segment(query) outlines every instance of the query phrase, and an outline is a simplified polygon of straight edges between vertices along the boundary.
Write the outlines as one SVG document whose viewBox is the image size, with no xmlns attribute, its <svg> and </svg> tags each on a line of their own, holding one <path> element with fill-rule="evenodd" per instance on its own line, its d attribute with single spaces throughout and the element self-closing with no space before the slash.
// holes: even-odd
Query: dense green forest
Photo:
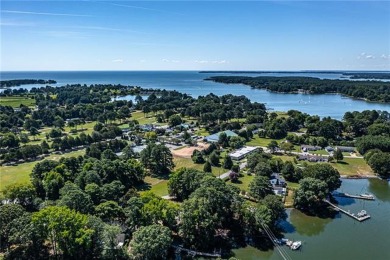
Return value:
<svg viewBox="0 0 390 260">
<path fill-rule="evenodd" d="M 383 102 L 390 103 L 390 82 L 370 81 L 331 80 L 327 79 L 321 79 L 309 77 L 256 77 L 234 76 L 215 76 L 207 79 L 215 82 L 231 84 L 243 84 L 251 86 L 252 88 L 263 89 L 276 92 L 287 93 L 297 93 L 301 91 L 313 94 L 338 93 L 355 98 L 364 99 L 371 101 Z"/>
</svg>

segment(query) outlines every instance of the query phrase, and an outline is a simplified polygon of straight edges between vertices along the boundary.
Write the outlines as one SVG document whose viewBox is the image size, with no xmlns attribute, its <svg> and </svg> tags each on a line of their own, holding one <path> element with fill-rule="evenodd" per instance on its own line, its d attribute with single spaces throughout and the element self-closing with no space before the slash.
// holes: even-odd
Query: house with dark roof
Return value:
<svg viewBox="0 0 390 260">
<path fill-rule="evenodd" d="M 300 161 L 305 160 L 303 161 L 316 162 L 328 162 L 328 157 L 326 156 L 316 155 L 306 154 L 304 155 L 299 155 L 298 160 Z"/>
<path fill-rule="evenodd" d="M 350 152 L 355 152 L 355 147 L 341 146 L 336 146 L 336 150 L 340 150 L 342 152 L 347 152 L 352 153 Z"/>
</svg>

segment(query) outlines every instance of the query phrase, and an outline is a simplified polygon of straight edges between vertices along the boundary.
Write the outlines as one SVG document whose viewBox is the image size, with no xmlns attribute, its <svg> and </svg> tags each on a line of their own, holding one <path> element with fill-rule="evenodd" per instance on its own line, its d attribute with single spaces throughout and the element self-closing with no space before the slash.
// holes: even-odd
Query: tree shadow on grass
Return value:
<svg viewBox="0 0 390 260">
<path fill-rule="evenodd" d="M 349 163 L 347 162 L 342 161 L 339 161 L 335 163 L 338 164 L 349 165 Z"/>
<path fill-rule="evenodd" d="M 142 184 L 141 184 L 137 186 L 136 187 L 137 191 L 146 191 L 150 190 L 152 186 L 150 186 L 152 185 L 148 183 L 144 183 Z"/>
</svg>

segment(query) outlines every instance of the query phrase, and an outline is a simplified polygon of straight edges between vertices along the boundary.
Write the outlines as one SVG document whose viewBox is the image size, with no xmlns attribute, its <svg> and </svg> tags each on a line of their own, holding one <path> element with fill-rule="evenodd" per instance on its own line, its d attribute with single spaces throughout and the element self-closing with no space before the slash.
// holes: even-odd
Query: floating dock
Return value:
<svg viewBox="0 0 390 260">
<path fill-rule="evenodd" d="M 344 197 L 357 199 L 368 200 L 375 200 L 374 196 L 370 195 L 372 196 L 365 195 L 367 196 L 359 195 L 353 195 L 346 193 L 336 193 L 336 192 L 332 194 L 333 196 L 340 197 Z"/>
<path fill-rule="evenodd" d="M 350 213 L 350 212 L 343 209 L 335 205 L 329 201 L 328 200 L 324 200 L 324 202 L 325 202 L 331 206 L 336 210 L 341 212 L 354 219 L 360 222 L 364 221 L 370 218 L 370 215 L 366 214 L 365 214 L 361 216 L 355 215 L 354 213 Z"/>
</svg>

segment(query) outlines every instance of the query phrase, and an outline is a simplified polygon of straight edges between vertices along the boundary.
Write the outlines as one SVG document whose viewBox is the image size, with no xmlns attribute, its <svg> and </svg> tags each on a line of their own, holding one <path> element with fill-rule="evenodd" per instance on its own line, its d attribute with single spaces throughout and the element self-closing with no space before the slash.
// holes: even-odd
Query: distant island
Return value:
<svg viewBox="0 0 390 260">
<path fill-rule="evenodd" d="M 257 77 L 239 76 L 216 76 L 205 79 L 216 82 L 230 84 L 241 84 L 248 85 L 256 89 L 264 89 L 275 92 L 284 93 L 302 93 L 315 94 L 338 93 L 355 98 L 371 101 L 389 103 L 390 101 L 390 82 L 374 81 L 361 81 L 339 80 L 321 79 L 310 77 L 275 77 L 261 76 Z"/>
<path fill-rule="evenodd" d="M 201 71 L 198 73 L 218 74 L 222 74 L 220 73 L 227 74 L 265 74 L 269 73 L 280 74 L 286 73 L 291 74 L 299 74 L 318 73 L 323 74 L 321 73 L 332 74 L 343 74 L 341 75 L 346 76 L 350 79 L 376 79 L 381 80 L 386 79 L 390 79 L 390 72 L 386 71 L 385 72 L 381 71 L 359 72 L 355 72 L 335 71 Z"/>
<path fill-rule="evenodd" d="M 0 81 L 0 87 L 2 88 L 18 86 L 32 84 L 54 84 L 58 83 L 54 80 L 49 80 L 37 79 L 39 80 L 33 79 L 18 79 L 14 80 L 4 80 Z"/>
</svg>

